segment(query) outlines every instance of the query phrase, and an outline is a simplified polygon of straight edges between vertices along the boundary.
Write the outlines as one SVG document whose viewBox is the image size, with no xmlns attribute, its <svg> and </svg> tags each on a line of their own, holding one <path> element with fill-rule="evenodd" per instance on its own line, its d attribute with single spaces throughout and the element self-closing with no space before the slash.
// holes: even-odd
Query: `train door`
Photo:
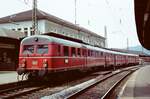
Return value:
<svg viewBox="0 0 150 99">
<path fill-rule="evenodd" d="M 85 49 L 83 51 L 84 63 L 85 68 L 87 65 L 87 51 L 89 50 Z"/>
<path fill-rule="evenodd" d="M 107 58 L 107 53 L 105 53 L 105 66 L 103 67 L 107 67 L 108 63 Z"/>
<path fill-rule="evenodd" d="M 116 55 L 114 53 L 114 66 L 118 65 L 116 63 Z"/>
</svg>

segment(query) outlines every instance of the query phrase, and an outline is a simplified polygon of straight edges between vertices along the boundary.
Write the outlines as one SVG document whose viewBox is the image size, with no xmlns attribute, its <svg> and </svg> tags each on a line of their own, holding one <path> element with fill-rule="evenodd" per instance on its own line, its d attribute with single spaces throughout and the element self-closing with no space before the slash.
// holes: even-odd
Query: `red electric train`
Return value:
<svg viewBox="0 0 150 99">
<path fill-rule="evenodd" d="M 139 59 L 138 55 L 125 53 L 113 51 L 92 46 L 67 40 L 66 40 L 59 38 L 46 35 L 35 35 L 26 38 L 22 40 L 20 48 L 19 61 L 19 66 L 17 70 L 19 75 L 29 73 L 33 74 L 37 76 L 43 76 L 49 73 L 54 72 L 58 72 L 74 70 L 84 70 L 96 68 L 107 67 L 113 67 L 120 66 L 135 65 L 139 63 Z"/>
</svg>

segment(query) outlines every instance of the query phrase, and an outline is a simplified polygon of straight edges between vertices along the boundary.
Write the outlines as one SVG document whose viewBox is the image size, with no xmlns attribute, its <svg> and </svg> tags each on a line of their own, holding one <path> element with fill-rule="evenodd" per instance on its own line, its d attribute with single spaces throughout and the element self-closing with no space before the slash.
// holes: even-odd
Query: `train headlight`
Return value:
<svg viewBox="0 0 150 99">
<path fill-rule="evenodd" d="M 43 63 L 47 63 L 47 59 L 45 59 L 44 58 Z"/>
<path fill-rule="evenodd" d="M 27 61 L 24 59 L 22 59 L 22 63 L 25 63 Z"/>
<path fill-rule="evenodd" d="M 24 68 L 25 67 L 25 63 L 23 63 L 22 65 L 21 63 L 21 68 Z"/>
<path fill-rule="evenodd" d="M 47 63 L 44 63 L 43 66 L 45 68 L 47 68 L 48 64 L 47 66 Z"/>
<path fill-rule="evenodd" d="M 43 62 L 43 67 L 46 68 L 47 68 L 48 64 L 47 63 L 47 59 L 44 59 Z"/>
<path fill-rule="evenodd" d="M 26 62 L 25 58 L 24 60 L 23 58 L 21 61 L 21 65 L 20 63 L 19 67 L 24 68 L 25 68 Z"/>
</svg>

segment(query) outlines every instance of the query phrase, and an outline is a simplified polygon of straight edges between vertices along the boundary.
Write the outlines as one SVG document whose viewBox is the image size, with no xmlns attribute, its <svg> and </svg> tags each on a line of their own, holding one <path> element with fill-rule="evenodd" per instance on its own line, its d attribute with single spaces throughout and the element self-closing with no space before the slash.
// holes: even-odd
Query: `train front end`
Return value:
<svg viewBox="0 0 150 99">
<path fill-rule="evenodd" d="M 43 36 L 38 36 L 38 35 L 36 36 L 28 37 L 24 39 L 21 43 L 20 49 L 19 60 L 19 66 L 17 70 L 18 74 L 20 75 L 24 74 L 28 74 L 38 76 L 43 76 L 47 73 L 48 69 L 48 65 L 50 65 L 49 52 L 50 54 L 49 47 L 49 42 L 48 38 L 47 38 Z"/>
</svg>

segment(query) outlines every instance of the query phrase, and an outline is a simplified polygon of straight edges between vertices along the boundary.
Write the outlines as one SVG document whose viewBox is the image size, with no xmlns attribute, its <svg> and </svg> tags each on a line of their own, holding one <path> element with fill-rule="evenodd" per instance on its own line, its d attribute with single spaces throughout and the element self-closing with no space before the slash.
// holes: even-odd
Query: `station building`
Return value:
<svg viewBox="0 0 150 99">
<path fill-rule="evenodd" d="M 57 17 L 44 12 L 40 10 L 37 10 L 38 29 L 38 34 L 51 33 L 51 32 L 65 36 L 81 40 L 86 43 L 97 46 L 101 47 L 105 47 L 105 38 L 89 30 L 74 24 L 64 20 Z M 27 11 L 15 14 L 1 18 L 0 19 L 0 27 L 10 29 L 14 31 L 19 31 L 24 32 L 26 36 L 30 36 L 33 35 L 32 22 L 32 10 L 28 10 L 30 11 Z"/>
<path fill-rule="evenodd" d="M 25 36 L 24 33 L 23 33 L 16 31 L 9 30 L 2 28 L 0 28 L 0 71 L 11 71 L 16 70 L 17 66 L 18 66 L 18 62 L 19 50 L 20 47 L 19 47 L 21 39 L 22 38 Z"/>
</svg>

